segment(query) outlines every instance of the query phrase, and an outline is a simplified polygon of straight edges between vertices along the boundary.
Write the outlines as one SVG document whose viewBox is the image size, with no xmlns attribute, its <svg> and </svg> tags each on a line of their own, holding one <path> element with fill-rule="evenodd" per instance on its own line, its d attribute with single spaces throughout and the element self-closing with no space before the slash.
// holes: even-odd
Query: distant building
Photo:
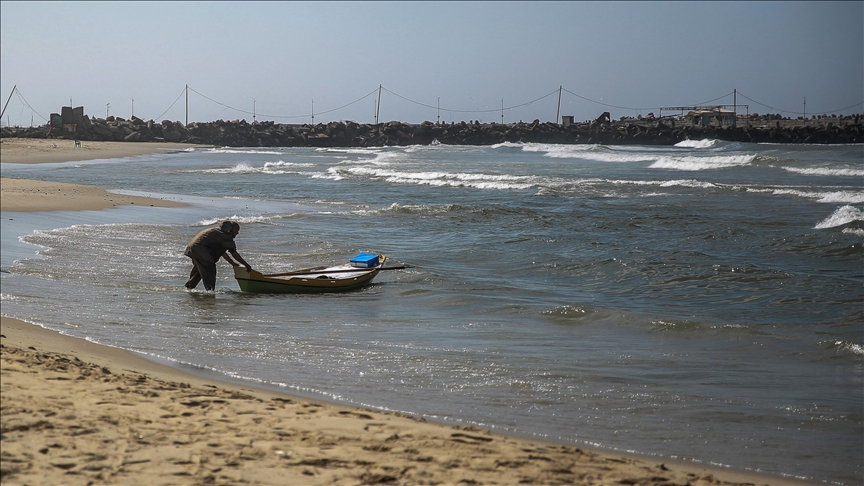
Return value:
<svg viewBox="0 0 864 486">
<path fill-rule="evenodd" d="M 568 126 L 572 124 L 574 124 L 574 116 L 562 116 L 561 121 L 561 125 L 564 126 Z"/>
<path fill-rule="evenodd" d="M 705 127 L 714 125 L 717 126 L 736 126 L 736 113 L 730 110 L 725 110 L 719 107 L 713 108 L 702 107 L 689 112 L 686 116 L 687 119 L 692 121 L 693 125 L 699 125 Z"/>
<path fill-rule="evenodd" d="M 84 106 L 74 107 L 69 106 L 65 106 L 61 108 L 60 120 L 63 130 L 69 132 L 77 132 L 79 127 L 84 127 L 85 123 L 84 118 Z M 57 119 L 55 117 L 56 114 L 52 114 L 52 126 L 56 126 Z"/>
</svg>

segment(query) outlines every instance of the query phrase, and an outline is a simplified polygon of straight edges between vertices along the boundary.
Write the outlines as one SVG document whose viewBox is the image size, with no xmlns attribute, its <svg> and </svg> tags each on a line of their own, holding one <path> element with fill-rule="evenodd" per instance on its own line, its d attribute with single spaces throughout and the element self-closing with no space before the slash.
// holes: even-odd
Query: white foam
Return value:
<svg viewBox="0 0 864 486">
<path fill-rule="evenodd" d="M 822 229 L 831 228 L 844 225 L 854 221 L 864 221 L 864 211 L 850 205 L 845 205 L 835 210 L 833 214 L 815 226 L 814 229 Z"/>
<path fill-rule="evenodd" d="M 635 162 L 651 160 L 653 158 L 649 155 L 644 155 L 624 153 L 595 144 L 548 144 L 531 143 L 522 145 L 522 150 L 526 152 L 544 152 L 544 157 L 557 158 L 574 158 L 604 162 Z"/>
<path fill-rule="evenodd" d="M 522 148 L 526 145 L 525 144 L 517 142 L 502 142 L 504 143 L 495 144 L 490 146 L 490 148 L 494 149 L 503 148 Z"/>
<path fill-rule="evenodd" d="M 226 220 L 229 220 L 234 222 L 246 224 L 255 223 L 265 223 L 277 219 L 281 219 L 283 216 L 242 216 L 234 215 L 229 217 L 210 219 L 199 221 L 198 225 L 208 226 L 212 226 L 220 223 Z"/>
<path fill-rule="evenodd" d="M 748 188 L 747 192 L 756 192 L 771 193 L 775 195 L 790 195 L 817 200 L 817 202 L 828 203 L 864 203 L 864 193 L 860 193 L 849 191 L 821 192 L 807 191 L 795 189 L 771 188 L 766 188 L 762 189 L 756 188 Z"/>
<path fill-rule="evenodd" d="M 710 156 L 706 157 L 692 156 L 677 157 L 673 156 L 665 156 L 661 157 L 649 167 L 652 168 L 657 168 L 689 171 L 712 170 L 750 165 L 755 159 L 756 155 L 732 155 L 728 156 Z"/>
<path fill-rule="evenodd" d="M 315 167 L 315 164 L 309 163 L 301 163 L 287 162 L 280 160 L 276 162 L 268 162 L 264 164 L 264 170 L 276 168 L 293 167 Z"/>
<path fill-rule="evenodd" d="M 283 153 L 276 151 L 269 151 L 253 149 L 232 149 L 227 147 L 218 149 L 214 148 L 206 150 L 207 153 L 224 154 L 257 154 L 276 155 L 280 155 Z"/>
<path fill-rule="evenodd" d="M 719 140 L 707 139 L 703 139 L 701 140 L 685 140 L 678 143 L 674 145 L 675 147 L 688 148 L 709 148 L 717 146 L 719 144 Z"/>
<path fill-rule="evenodd" d="M 864 193 L 860 192 L 844 191 L 839 191 L 835 192 L 823 193 L 817 202 L 830 203 L 845 203 L 860 204 L 864 203 Z"/>
<path fill-rule="evenodd" d="M 381 149 L 357 148 L 319 148 L 315 151 L 320 152 L 337 153 L 358 154 L 362 154 L 375 155 L 381 153 Z"/>
<path fill-rule="evenodd" d="M 465 173 L 433 172 L 406 172 L 370 167 L 351 167 L 347 168 L 330 168 L 327 173 L 335 180 L 339 180 L 344 177 L 344 173 L 356 176 L 363 176 L 373 178 L 382 178 L 388 182 L 398 184 L 417 184 L 435 186 L 470 187 L 485 189 L 527 189 L 535 186 L 538 181 L 537 177 L 505 175 Z"/>
<path fill-rule="evenodd" d="M 864 170 L 859 169 L 837 168 L 804 168 L 782 167 L 784 170 L 805 175 L 828 176 L 841 176 L 860 177 L 864 177 Z"/>
<path fill-rule="evenodd" d="M 253 173 L 257 173 L 261 172 L 261 169 L 252 166 L 246 163 L 240 163 L 233 167 L 227 168 L 211 169 L 199 171 L 203 173 L 218 174 L 226 174 Z M 192 172 L 198 172 L 197 170 Z"/>
</svg>

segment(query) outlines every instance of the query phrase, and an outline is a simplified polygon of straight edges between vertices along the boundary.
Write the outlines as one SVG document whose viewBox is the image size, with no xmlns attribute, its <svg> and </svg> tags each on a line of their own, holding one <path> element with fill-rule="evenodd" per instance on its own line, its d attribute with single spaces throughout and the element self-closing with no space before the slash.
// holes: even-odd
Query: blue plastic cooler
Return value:
<svg viewBox="0 0 864 486">
<path fill-rule="evenodd" d="M 370 268 L 379 265 L 379 256 L 377 255 L 365 253 L 361 253 L 349 260 L 352 266 L 360 268 Z"/>
</svg>

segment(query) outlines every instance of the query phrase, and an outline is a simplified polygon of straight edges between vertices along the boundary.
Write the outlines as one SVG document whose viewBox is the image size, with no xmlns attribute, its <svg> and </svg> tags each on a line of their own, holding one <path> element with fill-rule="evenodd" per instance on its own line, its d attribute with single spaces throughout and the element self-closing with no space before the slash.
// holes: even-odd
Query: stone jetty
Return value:
<svg viewBox="0 0 864 486">
<path fill-rule="evenodd" d="M 839 144 L 864 143 L 864 115 L 844 116 L 822 116 L 804 120 L 783 119 L 777 115 L 738 117 L 735 126 L 703 126 L 670 117 L 611 120 L 605 112 L 598 120 L 576 123 L 563 124 L 537 121 L 506 124 L 473 122 L 412 124 L 394 121 L 377 124 L 364 124 L 351 121 L 342 121 L 323 124 L 278 124 L 270 121 L 251 123 L 244 120 L 183 123 L 174 121 L 145 121 L 134 116 L 129 120 L 112 116 L 92 119 L 84 115 L 74 127 L 65 125 L 61 128 L 49 125 L 30 128 L 3 127 L 1 137 L 49 138 L 103 141 L 151 142 L 155 141 L 178 142 L 234 147 L 362 147 L 442 144 L 463 145 L 490 145 L 507 142 L 571 144 L 640 145 L 672 145 L 685 140 L 715 139 L 740 142 L 810 144 Z"/>
</svg>

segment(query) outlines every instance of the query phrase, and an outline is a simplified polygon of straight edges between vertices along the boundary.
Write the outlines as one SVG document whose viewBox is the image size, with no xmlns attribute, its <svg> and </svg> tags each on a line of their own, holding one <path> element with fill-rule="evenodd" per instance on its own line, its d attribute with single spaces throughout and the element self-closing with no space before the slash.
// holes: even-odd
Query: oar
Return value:
<svg viewBox="0 0 864 486">
<path fill-rule="evenodd" d="M 284 273 L 264 275 L 270 277 L 283 276 L 296 275 L 300 274 L 300 275 L 326 268 L 325 266 L 319 266 L 310 268 Z"/>
<path fill-rule="evenodd" d="M 374 268 L 376 267 L 368 268 L 357 268 L 327 271 L 323 270 L 315 271 L 300 271 L 277 274 L 264 275 L 265 277 L 288 276 L 319 275 L 326 275 L 336 273 L 348 273 L 365 272 L 377 270 L 381 271 L 384 270 L 396 270 L 401 269 L 414 268 L 414 266 L 408 265 L 402 265 L 400 266 L 386 267 Z"/>
</svg>

